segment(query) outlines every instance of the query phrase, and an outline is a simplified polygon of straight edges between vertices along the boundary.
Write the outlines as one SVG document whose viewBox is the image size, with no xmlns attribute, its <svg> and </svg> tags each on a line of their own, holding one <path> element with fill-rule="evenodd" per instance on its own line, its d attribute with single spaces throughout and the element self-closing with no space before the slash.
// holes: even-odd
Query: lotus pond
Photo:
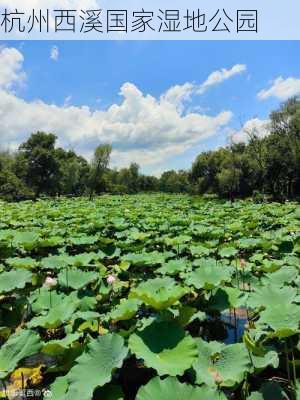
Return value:
<svg viewBox="0 0 300 400">
<path fill-rule="evenodd" d="M 0 397 L 9 399 L 36 398 L 51 398 L 55 400 L 241 400 L 300 400 L 299 372 L 300 366 L 299 323 L 300 319 L 300 280 L 299 276 L 300 242 L 300 207 L 295 203 L 255 204 L 249 201 L 226 202 L 176 195 L 138 195 L 134 196 L 103 196 L 92 202 L 84 199 L 44 200 L 14 204 L 0 203 Z"/>
</svg>

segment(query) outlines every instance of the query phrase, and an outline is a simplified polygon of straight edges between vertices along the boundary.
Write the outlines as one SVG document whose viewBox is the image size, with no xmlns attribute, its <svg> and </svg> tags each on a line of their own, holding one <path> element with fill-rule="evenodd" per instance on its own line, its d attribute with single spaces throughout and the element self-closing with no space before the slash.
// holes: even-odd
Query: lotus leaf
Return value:
<svg viewBox="0 0 300 400">
<path fill-rule="evenodd" d="M 248 352 L 244 344 L 240 343 L 229 345 L 225 345 L 218 342 L 207 342 L 201 339 L 197 339 L 198 349 L 198 360 L 192 365 L 196 373 L 196 382 L 199 384 L 205 384 L 212 387 L 217 386 L 231 387 L 240 382 L 244 379 L 246 373 L 249 371 L 250 363 Z"/>
<path fill-rule="evenodd" d="M 175 303 L 186 294 L 188 291 L 175 283 L 177 282 L 170 278 L 155 278 L 142 283 L 131 291 L 130 297 L 138 299 L 157 310 L 161 310 L 165 309 L 169 307 Z"/>
<path fill-rule="evenodd" d="M 134 317 L 138 310 L 141 303 L 139 300 L 133 299 L 122 299 L 119 305 L 111 312 L 110 317 L 114 322 L 120 321 L 129 320 Z"/>
<path fill-rule="evenodd" d="M 135 333 L 130 336 L 128 345 L 131 351 L 135 354 L 137 358 L 143 359 L 147 367 L 155 369 L 160 376 L 167 374 L 171 376 L 182 375 L 185 371 L 191 367 L 197 356 L 197 345 L 193 338 L 185 333 L 184 329 L 173 322 L 162 321 L 164 322 L 154 322 L 145 328 L 140 332 Z"/>
<path fill-rule="evenodd" d="M 8 374 L 14 370 L 21 360 L 29 356 L 38 352 L 42 346 L 39 336 L 34 332 L 30 330 L 21 330 L 20 332 L 16 333 L 9 337 L 8 341 L 1 347 L 0 352 L 0 379 L 5 378 Z"/>
<path fill-rule="evenodd" d="M 91 341 L 82 355 L 76 359 L 76 364 L 66 376 L 67 386 L 65 381 L 60 380 L 56 387 L 57 389 L 59 386 L 60 393 L 63 394 L 61 398 L 63 400 L 72 400 L 75 398 L 80 398 L 80 400 L 91 400 L 94 390 L 98 387 L 103 386 L 111 380 L 112 372 L 116 369 L 121 367 L 124 359 L 127 356 L 128 350 L 124 345 L 124 340 L 118 334 L 107 334 Z"/>
<path fill-rule="evenodd" d="M 225 267 L 215 266 L 203 265 L 187 275 L 186 283 L 190 286 L 194 286 L 197 290 L 203 288 L 208 290 L 221 285 L 223 281 L 224 282 L 230 281 L 231 277 L 231 271 Z"/>
<path fill-rule="evenodd" d="M 98 279 L 99 275 L 95 272 L 82 271 L 79 269 L 74 268 L 70 268 L 62 271 L 58 274 L 58 280 L 61 286 L 69 287 L 76 290 L 83 288 L 92 282 Z"/>
<path fill-rule="evenodd" d="M 29 284 L 32 280 L 32 273 L 26 270 L 20 269 L 16 269 L 18 270 L 12 270 L 8 272 L 4 272 L 0 273 L 0 293 L 8 293 L 16 289 L 21 289 L 25 287 L 28 282 Z"/>
<path fill-rule="evenodd" d="M 169 377 L 163 380 L 157 377 L 151 380 L 147 385 L 141 387 L 137 395 L 136 400 L 171 400 L 169 399 L 176 400 L 226 400 L 226 396 L 221 392 L 204 386 L 200 387 L 195 387 L 184 383 L 180 383 L 177 379 L 173 377 Z"/>
</svg>

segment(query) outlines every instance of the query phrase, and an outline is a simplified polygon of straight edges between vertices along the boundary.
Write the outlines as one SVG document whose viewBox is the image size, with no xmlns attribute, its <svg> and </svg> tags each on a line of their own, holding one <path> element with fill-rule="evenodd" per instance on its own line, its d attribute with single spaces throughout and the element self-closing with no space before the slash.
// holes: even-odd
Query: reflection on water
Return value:
<svg viewBox="0 0 300 400">
<path fill-rule="evenodd" d="M 226 340 L 225 338 L 224 343 L 228 344 L 232 344 L 241 341 L 245 330 L 245 326 L 248 322 L 247 317 L 245 314 L 246 313 L 236 312 L 236 317 L 235 319 L 234 314 L 233 311 L 230 315 L 230 313 L 222 313 L 221 318 L 221 320 L 225 323 L 226 327 L 227 335 Z"/>
</svg>

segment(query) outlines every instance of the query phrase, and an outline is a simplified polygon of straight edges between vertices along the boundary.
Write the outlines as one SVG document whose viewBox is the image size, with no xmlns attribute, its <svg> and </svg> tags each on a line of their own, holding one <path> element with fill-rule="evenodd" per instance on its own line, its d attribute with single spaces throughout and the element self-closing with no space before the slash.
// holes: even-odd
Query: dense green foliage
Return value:
<svg viewBox="0 0 300 400">
<path fill-rule="evenodd" d="M 229 147 L 201 154 L 197 158 L 193 164 L 191 172 L 191 180 L 196 187 L 197 193 L 216 193 L 222 196 L 228 196 L 232 198 L 236 196 L 246 197 L 258 192 L 271 195 L 275 199 L 291 198 L 300 195 L 300 100 L 292 99 L 285 104 L 277 111 L 272 113 L 270 117 L 270 134 L 260 139 L 260 132 L 248 132 L 248 144 L 233 144 Z"/>
<path fill-rule="evenodd" d="M 0 196 L 6 200 L 16 200 L 36 198 L 42 195 L 50 196 L 63 195 L 75 196 L 88 195 L 92 198 L 94 194 L 106 193 L 119 194 L 145 192 L 190 193 L 199 194 L 210 193 L 226 198 L 246 197 L 254 196 L 258 199 L 268 196 L 276 200 L 300 197 L 300 100 L 292 99 L 270 115 L 270 134 L 265 137 L 259 131 L 248 132 L 248 144 L 232 144 L 226 147 L 200 154 L 193 163 L 190 171 L 165 171 L 160 178 L 142 175 L 137 164 L 133 163 L 127 168 L 119 170 L 109 168 L 111 146 L 104 143 L 95 149 L 94 156 L 90 163 L 74 152 L 55 147 L 56 139 L 54 135 L 41 132 L 34 133 L 14 154 L 0 153 Z"/>
<path fill-rule="evenodd" d="M 40 200 L 35 202 L 0 203 L 0 373 L 2 398 L 17 389 L 50 389 L 54 400 L 167 400 L 171 399 L 232 400 L 299 400 L 299 345 L 300 295 L 299 265 L 300 253 L 300 208 L 295 202 L 259 204 L 248 201 L 225 202 L 181 195 L 167 195 L 101 196 L 92 202 L 85 199 Z"/>
</svg>

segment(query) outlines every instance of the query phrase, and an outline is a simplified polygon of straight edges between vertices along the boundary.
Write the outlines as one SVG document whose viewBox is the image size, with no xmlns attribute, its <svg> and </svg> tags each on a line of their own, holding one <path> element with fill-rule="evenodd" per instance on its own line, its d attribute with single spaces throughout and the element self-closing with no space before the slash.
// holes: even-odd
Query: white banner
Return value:
<svg viewBox="0 0 300 400">
<path fill-rule="evenodd" d="M 105 0 L 0 0 L 0 40 L 300 40 L 300 0 L 286 0 L 282 2 L 278 0 L 226 0 L 190 0 L 186 1 L 178 0 Z"/>
</svg>

